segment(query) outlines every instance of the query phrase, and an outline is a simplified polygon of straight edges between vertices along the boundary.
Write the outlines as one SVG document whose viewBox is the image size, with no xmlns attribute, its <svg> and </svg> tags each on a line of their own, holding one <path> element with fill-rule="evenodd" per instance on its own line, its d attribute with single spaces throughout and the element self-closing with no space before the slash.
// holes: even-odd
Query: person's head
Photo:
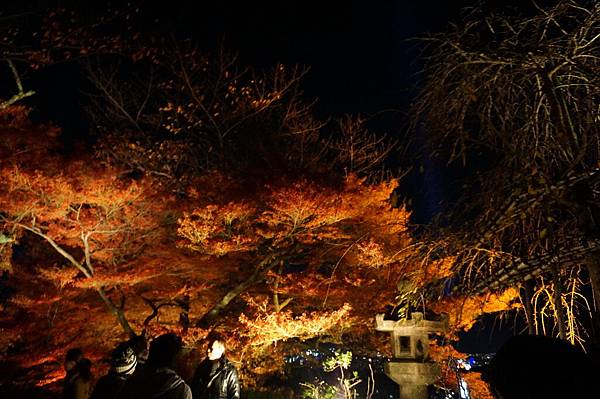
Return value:
<svg viewBox="0 0 600 399">
<path fill-rule="evenodd" d="M 64 361 L 64 369 L 68 372 L 74 369 L 77 364 L 83 357 L 83 351 L 79 348 L 70 348 L 66 353 Z"/>
<path fill-rule="evenodd" d="M 148 356 L 148 340 L 144 332 L 140 335 L 133 337 L 127 341 L 128 345 L 132 348 L 136 356 L 138 361 L 145 362 Z"/>
<path fill-rule="evenodd" d="M 559 339 L 541 336 L 517 336 L 511 338 L 502 346 L 488 366 L 482 373 L 483 380 L 487 382 L 493 394 L 496 399 L 542 399 L 592 397 L 587 395 L 595 391 L 591 363 L 586 355 L 579 349 L 567 342 Z"/>
<path fill-rule="evenodd" d="M 183 346 L 181 338 L 175 334 L 167 333 L 156 338 L 151 342 L 149 351 L 148 364 L 155 367 L 170 367 L 174 366 L 175 361 Z"/>
<path fill-rule="evenodd" d="M 92 363 L 90 359 L 86 358 L 82 358 L 77 362 L 76 369 L 79 374 L 83 379 L 88 381 L 92 379 L 93 376 L 91 371 L 92 367 Z"/>
<path fill-rule="evenodd" d="M 131 375 L 135 371 L 137 363 L 137 359 L 135 354 L 133 350 L 128 343 L 124 342 L 118 345 L 113 351 L 111 355 L 111 370 L 116 373 L 122 375 Z"/>
<path fill-rule="evenodd" d="M 208 337 L 207 359 L 215 361 L 219 359 L 224 355 L 226 348 L 224 339 L 220 335 L 214 334 Z"/>
</svg>

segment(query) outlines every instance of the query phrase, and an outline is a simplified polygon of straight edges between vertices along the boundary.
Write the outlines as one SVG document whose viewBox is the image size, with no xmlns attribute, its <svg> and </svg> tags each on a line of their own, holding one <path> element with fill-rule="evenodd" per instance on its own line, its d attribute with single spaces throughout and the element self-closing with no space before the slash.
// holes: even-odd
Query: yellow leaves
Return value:
<svg viewBox="0 0 600 399">
<path fill-rule="evenodd" d="M 62 220 L 70 219 L 79 224 L 84 222 L 83 217 L 86 213 L 92 217 L 91 225 L 96 225 L 99 218 L 109 218 L 116 219 L 118 215 L 123 216 L 123 210 L 140 199 L 145 190 L 135 182 L 125 184 L 117 180 L 115 171 L 108 170 L 98 174 L 92 170 L 87 170 L 82 164 L 73 164 L 63 174 L 48 175 L 39 171 L 27 172 L 16 167 L 3 169 L 2 173 L 5 179 L 0 188 L 0 205 L 5 210 L 14 215 L 32 215 L 39 221 Z"/>
<path fill-rule="evenodd" d="M 456 372 L 451 366 L 449 359 L 466 359 L 466 354 L 457 351 L 451 344 L 439 345 L 434 342 L 431 342 L 429 355 L 433 361 L 442 366 L 442 379 L 443 383 L 451 386 L 456 384 Z M 461 377 L 466 380 L 471 397 L 475 399 L 493 399 L 493 397 L 490 393 L 487 385 L 481 378 L 481 374 L 476 372 L 471 371 L 467 373 L 462 373 Z"/>
<path fill-rule="evenodd" d="M 352 326 L 354 319 L 350 314 L 352 309 L 349 304 L 345 304 L 337 310 L 329 311 L 316 311 L 295 315 L 290 311 L 275 312 L 269 311 L 266 302 L 254 305 L 258 307 L 254 318 L 250 318 L 243 314 L 239 317 L 239 322 L 246 330 L 241 334 L 248 338 L 251 346 L 258 347 L 265 347 L 283 341 L 296 338 L 303 341 L 312 338 L 325 335 L 339 338 L 343 332 Z"/>
<path fill-rule="evenodd" d="M 179 220 L 178 235 L 183 239 L 178 245 L 209 255 L 222 256 L 229 253 L 252 250 L 262 243 L 276 246 L 293 241 L 300 243 L 309 251 L 318 249 L 320 244 L 331 243 L 338 245 L 335 251 L 329 251 L 331 256 L 337 257 L 333 262 L 338 262 L 340 256 L 349 263 L 370 268 L 388 265 L 397 260 L 397 255 L 410 241 L 407 231 L 409 213 L 404 209 L 393 209 L 388 198 L 398 182 L 392 181 L 374 185 L 367 184 L 351 174 L 342 185 L 322 184 L 305 180 L 272 186 L 246 197 L 246 201 L 230 202 L 224 205 L 212 203 L 198 207 Z M 194 192 L 194 199 L 200 201 L 211 194 Z M 352 250 L 342 256 L 348 245 Z"/>
<path fill-rule="evenodd" d="M 276 91 L 268 93 L 264 96 L 261 96 L 254 99 L 250 99 L 250 107 L 257 109 L 263 109 L 268 107 L 272 105 L 276 101 L 281 100 L 282 94 Z"/>
<path fill-rule="evenodd" d="M 106 271 L 98 272 L 91 278 L 87 278 L 75 281 L 73 285 L 78 288 L 87 289 L 93 289 L 97 287 L 132 286 L 136 285 L 143 282 L 161 276 L 161 270 L 149 269 L 144 269 L 142 270 L 133 270 L 125 273 L 111 272 Z"/>
<path fill-rule="evenodd" d="M 481 378 L 481 373 L 475 372 L 463 373 L 462 376 L 466 382 L 469 388 L 469 392 L 474 399 L 493 399 L 495 398 L 490 391 L 488 385 Z"/>
<path fill-rule="evenodd" d="M 122 263 L 137 257 L 149 242 L 153 242 L 165 232 L 160 223 L 164 209 L 170 197 L 164 196 L 155 202 L 155 189 L 145 180 L 132 182 L 120 180 L 116 170 L 93 167 L 77 162 L 64 165 L 63 173 L 49 174 L 42 171 L 27 171 L 15 167 L 4 170 L 5 181 L 0 182 L 0 209 L 6 212 L 7 225 L 30 230 L 57 246 L 62 254 L 66 253 L 82 263 L 81 254 L 86 255 L 93 268 Z M 80 288 L 90 288 L 96 285 L 134 285 L 151 277 L 140 272 L 137 276 L 131 275 L 98 276 L 87 281 L 78 281 L 74 286 Z M 64 269 L 44 269 L 40 271 L 41 277 L 50 281 L 60 289 L 75 282 L 76 268 L 72 267 Z"/>
<path fill-rule="evenodd" d="M 362 219 L 362 221 L 372 227 L 377 227 L 372 232 L 388 237 L 395 236 L 397 240 L 402 240 L 406 236 L 410 214 L 404 207 L 395 208 L 391 207 L 390 198 L 394 190 L 398 186 L 398 181 L 394 179 L 383 181 L 377 184 L 366 184 L 365 180 L 351 174 L 346 178 L 343 197 L 344 207 L 353 209 L 355 213 L 354 217 Z"/>
<path fill-rule="evenodd" d="M 201 343 L 205 342 L 207 337 L 211 331 L 209 330 L 196 327 L 190 327 L 181 335 L 185 346 L 190 347 L 195 347 Z"/>
<path fill-rule="evenodd" d="M 433 281 L 446 278 L 451 276 L 454 272 L 453 268 L 455 264 L 455 256 L 449 256 L 444 258 L 432 261 L 427 265 L 426 272 L 424 277 L 426 281 Z"/>
<path fill-rule="evenodd" d="M 24 216 L 33 215 L 43 219 L 61 218 L 65 216 L 69 202 L 73 195 L 73 188 L 66 179 L 60 176 L 47 176 L 38 171 L 28 172 L 15 167 L 2 169 L 2 175 L 4 179 L 0 184 L 0 207 L 11 214 Z"/>
</svg>

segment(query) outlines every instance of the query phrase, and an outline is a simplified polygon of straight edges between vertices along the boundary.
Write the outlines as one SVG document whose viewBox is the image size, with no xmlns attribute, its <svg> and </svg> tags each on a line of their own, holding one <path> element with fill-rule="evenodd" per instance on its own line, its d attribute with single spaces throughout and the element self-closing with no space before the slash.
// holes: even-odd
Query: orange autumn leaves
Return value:
<svg viewBox="0 0 600 399">
<path fill-rule="evenodd" d="M 209 255 L 222 256 L 234 252 L 251 250 L 255 247 L 256 239 L 251 229 L 251 223 L 255 210 L 244 203 L 230 203 L 221 206 L 211 205 L 196 209 L 190 213 L 184 213 L 184 217 L 179 220 L 178 235 L 185 239 L 180 242 L 180 246 Z"/>
<path fill-rule="evenodd" d="M 103 263 L 112 263 L 127 253 L 135 252 L 142 243 L 139 237 L 144 236 L 147 241 L 152 235 L 152 230 L 157 223 L 154 213 L 156 206 L 152 200 L 152 187 L 144 182 L 120 181 L 116 171 L 90 168 L 82 163 L 76 162 L 65 166 L 63 173 L 36 170 L 30 171 L 14 166 L 1 168 L 4 179 L 0 184 L 0 208 L 11 216 L 4 220 L 7 226 L 25 226 L 42 229 L 44 234 L 65 246 L 78 247 L 87 246 L 86 250 L 93 255 L 95 261 Z"/>
<path fill-rule="evenodd" d="M 400 254 L 410 241 L 407 225 L 409 213 L 405 208 L 393 208 L 388 199 L 397 185 L 396 181 L 369 184 L 353 175 L 340 182 L 320 184 L 306 179 L 264 186 L 250 194 L 239 195 L 239 190 L 230 190 L 235 194 L 223 197 L 229 200 L 220 202 L 218 197 L 198 190 L 195 194 L 196 206 L 178 221 L 179 246 L 204 255 L 207 259 L 234 257 L 241 265 L 239 278 L 252 271 L 259 269 L 270 256 L 277 257 L 270 263 L 281 265 L 265 275 L 266 283 L 243 295 L 248 305 L 243 310 L 237 324 L 245 341 L 252 342 L 251 351 L 262 351 L 259 347 L 283 341 L 301 341 L 320 336 L 337 337 L 343 332 L 365 331 L 364 326 L 370 325 L 375 312 L 383 310 L 388 301 L 379 300 L 383 295 L 393 299 L 396 274 L 403 258 Z M 388 257 L 385 262 L 364 255 L 368 246 L 374 246 Z M 269 308 L 267 298 L 276 294 L 288 305 L 280 312 L 275 304 Z M 299 265 L 296 272 L 284 271 L 284 265 Z"/>
<path fill-rule="evenodd" d="M 353 249 L 364 253 L 367 245 L 376 246 L 380 249 L 384 246 L 404 245 L 408 242 L 407 225 L 409 214 L 404 208 L 396 209 L 390 206 L 388 198 L 397 183 L 393 181 L 371 186 L 354 176 L 349 176 L 341 188 L 322 186 L 305 180 L 280 186 L 266 187 L 264 191 L 254 194 L 252 198 L 224 204 L 203 204 L 190 212 L 185 212 L 179 223 L 178 235 L 183 238 L 179 245 L 207 254 L 221 256 L 232 252 L 253 250 L 261 242 L 268 240 L 276 245 L 285 240 L 294 240 L 308 246 L 322 241 L 339 242 L 360 238 L 359 245 Z"/>
<path fill-rule="evenodd" d="M 484 314 L 501 312 L 520 307 L 518 300 L 520 291 L 516 288 L 509 288 L 499 293 L 490 293 L 467 297 L 452 297 L 443 299 L 431 305 L 432 310 L 439 313 L 445 313 L 449 315 L 449 325 L 453 331 L 462 330 L 469 330 L 475 323 L 478 317 Z"/>
<path fill-rule="evenodd" d="M 201 340 L 206 332 L 193 326 L 223 295 L 254 272 L 268 255 L 281 256 L 273 265 L 302 265 L 294 272 L 278 274 L 277 267 L 271 269 L 263 281 L 251 286 L 222 316 L 219 326 L 241 339 L 232 341 L 233 350 L 246 349 L 246 359 L 261 360 L 256 353 L 275 342 L 279 352 L 296 342 L 322 336 L 334 340 L 360 334 L 372 335 L 372 318 L 394 300 L 398 279 L 419 278 L 417 285 L 422 288 L 430 279 L 447 277 L 452 260 L 430 262 L 426 265 L 410 260 L 409 210 L 391 207 L 389 199 L 398 182 L 394 180 L 371 184 L 353 175 L 333 181 L 311 178 L 283 180 L 249 190 L 237 180 L 217 173 L 201 177 L 206 183 L 190 187 L 176 201 L 170 192 L 148 177 L 133 179 L 119 170 L 97 166 L 87 160 L 75 160 L 58 163 L 2 163 L 0 167 L 5 178 L 0 184 L 0 209 L 4 212 L 3 231 L 7 233 L 16 226 L 36 228 L 67 250 L 82 264 L 87 250 L 93 271 L 87 278 L 63 259 L 36 264 L 26 272 L 36 275 L 23 284 L 40 286 L 15 300 L 10 306 L 26 308 L 39 324 L 50 310 L 60 309 L 54 325 L 53 348 L 59 354 L 68 338 L 77 334 L 85 345 L 99 340 L 98 347 L 107 348 L 122 333 L 116 321 L 90 289 L 102 286 L 117 305 L 123 303 L 124 313 L 137 333 L 145 326 L 152 333 L 169 330 L 180 332 L 189 343 Z M 275 294 L 288 304 L 282 311 L 258 305 Z M 161 307 L 147 326 L 142 325 L 152 311 L 142 297 Z M 189 316 L 190 326 L 180 324 L 183 309 L 179 304 L 184 296 L 189 302 L 184 316 Z M 19 326 L 28 340 L 44 340 L 24 326 Z M 93 321 L 96 327 L 85 331 L 77 330 Z M 48 253 L 53 250 L 45 243 Z"/>
</svg>

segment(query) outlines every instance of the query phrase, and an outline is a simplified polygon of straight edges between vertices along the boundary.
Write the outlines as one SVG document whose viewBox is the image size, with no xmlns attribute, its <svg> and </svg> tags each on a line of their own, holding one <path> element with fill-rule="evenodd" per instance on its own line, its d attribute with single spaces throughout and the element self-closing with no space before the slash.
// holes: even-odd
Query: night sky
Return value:
<svg viewBox="0 0 600 399">
<path fill-rule="evenodd" d="M 247 1 L 190 1 L 176 0 L 167 2 L 140 1 L 131 3 L 139 5 L 141 29 L 167 37 L 172 35 L 177 39 L 191 38 L 208 51 L 214 51 L 222 41 L 225 47 L 237 53 L 242 65 L 251 65 L 256 68 L 269 68 L 279 62 L 288 65 L 309 66 L 310 70 L 302 85 L 308 100 L 318 99 L 315 110 L 321 118 L 349 113 L 371 116 L 389 113 L 404 113 L 414 91 L 415 75 L 419 68 L 415 46 L 406 39 L 431 32 L 442 31 L 457 14 L 464 1 L 430 0 L 406 0 L 370 2 L 357 0 L 324 2 L 291 0 L 283 2 Z M 119 2 L 94 1 L 90 4 L 74 0 L 50 1 L 39 0 L 28 4 L 28 11 L 42 13 L 55 6 L 64 6 L 77 9 L 82 15 L 92 18 Z M 7 4 L 3 7 L 6 13 L 22 11 L 23 5 L 11 6 Z M 387 125 L 385 130 L 394 130 L 394 126 Z"/>
<path fill-rule="evenodd" d="M 260 67 L 268 67 L 278 62 L 311 66 L 311 71 L 303 83 L 308 98 L 318 98 L 317 110 L 324 115 L 337 114 L 346 112 L 371 114 L 390 108 L 399 109 L 406 97 L 406 91 L 414 80 L 412 76 L 415 71 L 414 56 L 406 39 L 430 30 L 442 29 L 446 24 L 448 13 L 447 1 L 418 0 L 369 2 L 363 1 L 334 2 L 292 1 L 270 4 L 241 1 L 234 9 L 231 2 L 213 2 L 220 5 L 198 10 L 192 18 L 184 6 L 175 17 L 178 31 L 191 34 L 208 44 L 224 39 L 226 45 L 239 53 L 242 61 Z"/>
</svg>

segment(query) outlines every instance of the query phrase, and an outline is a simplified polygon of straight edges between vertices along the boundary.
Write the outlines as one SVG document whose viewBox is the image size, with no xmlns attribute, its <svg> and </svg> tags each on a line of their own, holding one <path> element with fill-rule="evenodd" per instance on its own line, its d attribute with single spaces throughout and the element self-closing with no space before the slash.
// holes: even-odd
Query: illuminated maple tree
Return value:
<svg viewBox="0 0 600 399">
<path fill-rule="evenodd" d="M 290 180 L 286 177 L 247 193 L 246 183 L 214 173 L 197 178 L 184 197 L 177 199 L 149 176 L 132 179 L 127 172 L 93 163 L 85 150 L 68 159 L 62 155 L 55 127 L 32 127 L 22 115 L 26 110 L 13 109 L 3 125 L 0 201 L 2 225 L 2 255 L 16 291 L 6 304 L 5 321 L 15 327 L 3 334 L 3 350 L 25 345 L 44 347 L 45 356 L 21 355 L 19 365 L 31 371 L 27 375 L 42 385 L 56 381 L 63 373 L 55 365 L 67 345 L 74 340 L 92 350 L 91 357 L 98 360 L 116 340 L 146 331 L 150 336 L 165 331 L 178 331 L 192 348 L 204 339 L 208 331 L 205 327 L 215 324 L 229 334 L 231 348 L 240 350 L 247 365 L 257 365 L 266 353 L 279 356 L 271 369 L 281 366 L 285 345 L 325 336 L 339 341 L 343 335 L 368 331 L 374 309 L 382 310 L 393 300 L 397 279 L 411 268 L 403 262 L 403 250 L 410 241 L 407 225 L 409 213 L 403 208 L 393 208 L 388 200 L 397 183 L 393 180 L 371 185 L 359 177 Z M 33 323 L 17 323 L 20 312 L 27 312 Z M 278 351 L 265 351 L 265 346 L 278 345 Z M 36 331 L 35 324 L 48 326 L 44 331 Z"/>
<path fill-rule="evenodd" d="M 164 306 L 176 307 L 183 312 L 186 306 L 180 299 L 195 289 L 204 289 L 202 282 L 186 284 L 180 281 L 186 262 L 177 262 L 176 255 L 170 255 L 169 231 L 174 233 L 175 219 L 169 206 L 173 198 L 161 194 L 150 180 L 124 178 L 117 170 L 99 167 L 85 157 L 68 159 L 61 155 L 55 129 L 18 124 L 15 117 L 7 126 L 2 126 L 3 141 L 0 150 L 3 156 L 0 166 L 3 178 L 0 189 L 2 236 L 1 250 L 4 268 L 10 271 L 8 281 L 15 291 L 4 305 L 4 322 L 14 327 L 6 332 L 2 350 L 28 345 L 46 352 L 42 361 L 30 352 L 19 363 L 25 369 L 37 370 L 49 367 L 49 359 L 60 360 L 66 346 L 75 339 L 93 350 L 92 356 L 99 356 L 100 347 L 106 349 L 119 338 L 140 334 L 155 317 L 155 309 Z M 39 383 L 52 382 L 58 368 L 47 377 L 40 377 Z M 169 276 L 164 276 L 164 262 L 171 262 Z M 24 311 L 31 322 L 18 322 Z"/>
<path fill-rule="evenodd" d="M 210 322 L 236 297 L 250 287 L 266 281 L 270 271 L 277 285 L 277 296 L 286 289 L 291 290 L 307 275 L 314 276 L 320 268 L 329 267 L 332 279 L 341 280 L 346 277 L 350 284 L 365 285 L 379 273 L 395 261 L 382 262 L 380 257 L 366 257 L 364 244 L 377 245 L 379 252 L 386 252 L 390 259 L 396 257 L 395 264 L 400 264 L 398 253 L 408 242 L 407 222 L 408 214 L 404 209 L 395 209 L 390 206 L 388 198 L 394 187 L 395 182 L 385 182 L 378 185 L 369 185 L 357 178 L 350 176 L 340 185 L 325 186 L 306 181 L 271 186 L 238 203 L 229 203 L 221 205 L 208 204 L 185 214 L 179 222 L 178 234 L 183 238 L 181 245 L 206 255 L 219 256 L 235 253 L 252 257 L 245 268 L 247 275 L 238 285 L 232 288 L 201 321 Z M 302 263 L 307 273 L 284 272 L 290 262 Z M 338 283 L 331 281 L 325 286 L 333 291 Z M 343 267 L 350 263 L 354 268 Z"/>
</svg>

